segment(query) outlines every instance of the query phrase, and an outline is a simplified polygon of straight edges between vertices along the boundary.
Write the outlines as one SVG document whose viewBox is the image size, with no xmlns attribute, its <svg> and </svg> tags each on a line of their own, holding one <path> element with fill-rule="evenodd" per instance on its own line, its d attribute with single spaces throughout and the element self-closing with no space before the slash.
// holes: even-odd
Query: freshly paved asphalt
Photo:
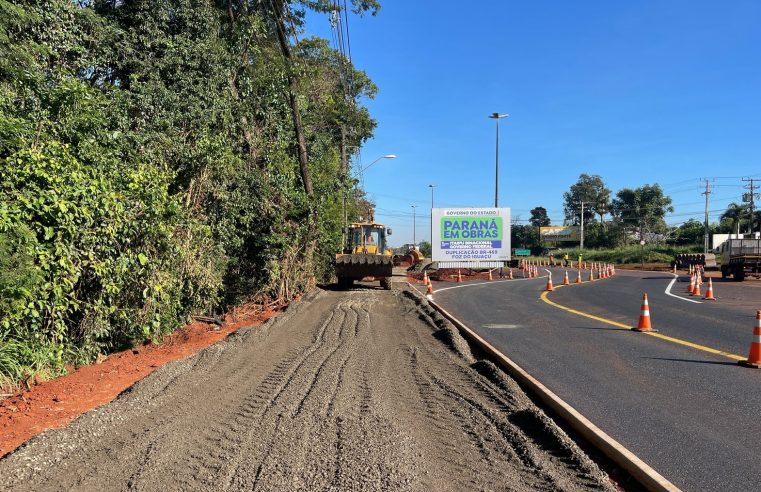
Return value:
<svg viewBox="0 0 761 492">
<path fill-rule="evenodd" d="M 443 283 L 434 285 L 434 299 L 605 431 L 685 491 L 759 490 L 761 479 L 761 371 L 739 367 L 733 359 L 613 326 L 561 310 L 539 299 L 547 279 L 482 283 L 478 285 Z M 636 325 L 643 291 L 648 293 L 653 326 L 665 335 L 746 357 L 751 340 L 755 311 L 750 308 L 755 300 L 761 309 L 761 289 L 753 289 L 749 299 L 726 306 L 720 301 L 697 304 L 671 297 L 664 292 L 674 275 L 649 272 L 620 272 L 614 278 L 561 288 L 549 294 L 549 299 L 564 306 L 629 325 Z M 681 281 L 672 286 L 672 294 L 681 295 L 687 285 Z M 555 268 L 554 279 L 557 286 L 562 274 Z M 740 292 L 735 284 L 733 292 Z"/>
</svg>

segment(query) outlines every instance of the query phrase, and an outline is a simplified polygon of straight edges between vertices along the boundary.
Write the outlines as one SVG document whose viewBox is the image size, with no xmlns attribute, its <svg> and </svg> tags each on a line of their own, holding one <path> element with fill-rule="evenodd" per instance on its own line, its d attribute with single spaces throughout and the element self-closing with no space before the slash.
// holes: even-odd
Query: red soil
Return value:
<svg viewBox="0 0 761 492">
<path fill-rule="evenodd" d="M 63 377 L 39 383 L 26 390 L 19 391 L 0 403 L 0 457 L 4 456 L 32 437 L 48 429 L 64 427 L 77 416 L 113 400 L 122 392 L 164 364 L 187 357 L 210 345 L 220 341 L 233 332 L 244 326 L 256 326 L 278 313 L 271 309 L 263 311 L 249 307 L 248 313 L 237 316 L 222 326 L 197 322 L 188 325 L 171 334 L 159 345 L 148 344 L 135 349 L 112 354 L 100 363 L 84 366 Z"/>
</svg>

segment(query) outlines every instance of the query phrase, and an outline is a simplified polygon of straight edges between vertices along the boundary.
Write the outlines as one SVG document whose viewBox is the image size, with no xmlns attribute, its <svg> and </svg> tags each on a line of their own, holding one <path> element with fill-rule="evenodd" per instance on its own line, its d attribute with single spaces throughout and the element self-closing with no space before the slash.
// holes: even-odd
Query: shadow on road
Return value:
<svg viewBox="0 0 761 492">
<path fill-rule="evenodd" d="M 347 289 L 339 286 L 338 284 L 333 283 L 329 284 L 318 284 L 317 286 L 322 289 L 328 291 L 344 291 L 379 290 L 384 290 L 381 286 L 377 285 L 372 285 L 356 283 L 351 287 Z"/>
<path fill-rule="evenodd" d="M 735 366 L 738 364 L 734 362 L 709 361 L 707 360 L 678 359 L 674 358 L 645 357 L 643 359 L 677 362 L 693 363 L 700 364 L 723 365 Z"/>
</svg>

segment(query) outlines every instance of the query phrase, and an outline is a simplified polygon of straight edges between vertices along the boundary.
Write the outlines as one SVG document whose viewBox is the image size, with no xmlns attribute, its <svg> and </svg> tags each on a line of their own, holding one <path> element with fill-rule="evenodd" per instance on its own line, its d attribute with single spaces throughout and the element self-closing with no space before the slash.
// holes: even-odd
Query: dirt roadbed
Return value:
<svg viewBox="0 0 761 492">
<path fill-rule="evenodd" d="M 0 461 L 3 490 L 322 490 L 329 489 L 352 490 L 614 490 L 607 476 L 549 419 L 527 398 L 520 387 L 489 362 L 475 360 L 457 331 L 411 291 L 360 288 L 347 292 L 316 290 L 290 306 L 285 313 L 259 327 L 243 329 L 194 356 L 160 368 L 110 404 L 83 415 L 66 428 L 43 433 Z"/>
</svg>

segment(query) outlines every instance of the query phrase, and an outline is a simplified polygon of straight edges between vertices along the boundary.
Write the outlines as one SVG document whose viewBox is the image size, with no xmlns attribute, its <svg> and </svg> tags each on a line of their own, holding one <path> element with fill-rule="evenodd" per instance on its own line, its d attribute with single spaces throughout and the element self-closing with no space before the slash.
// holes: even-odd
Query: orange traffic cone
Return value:
<svg viewBox="0 0 761 492">
<path fill-rule="evenodd" d="M 426 295 L 427 300 L 432 301 L 433 299 L 433 292 L 432 285 L 429 280 L 429 282 L 427 286 L 427 290 Z"/>
<path fill-rule="evenodd" d="M 691 275 L 690 280 L 690 282 L 687 288 L 687 293 L 692 294 L 694 290 L 695 284 L 695 279 L 694 275 Z"/>
<path fill-rule="evenodd" d="M 592 267 L 590 270 L 589 276 L 589 280 L 590 282 L 595 280 L 594 275 L 594 270 Z"/>
<path fill-rule="evenodd" d="M 488 270 L 488 280 L 493 280 L 492 275 L 492 270 Z"/>
<path fill-rule="evenodd" d="M 708 285 L 705 297 L 702 299 L 707 300 L 716 300 L 713 293 L 712 280 L 710 277 L 708 280 Z"/>
<path fill-rule="evenodd" d="M 738 361 L 739 364 L 746 367 L 761 368 L 761 310 L 756 311 L 756 320 L 753 334 L 753 338 L 750 349 L 748 359 L 743 361 Z"/>
<path fill-rule="evenodd" d="M 677 274 L 677 270 L 676 263 L 675 262 L 672 269 L 672 273 L 674 274 Z"/>
<path fill-rule="evenodd" d="M 696 283 L 692 293 L 693 296 L 701 296 L 702 294 L 701 295 L 700 283 Z"/>
<path fill-rule="evenodd" d="M 550 273 L 549 272 L 546 286 L 545 291 L 552 291 L 554 290 L 552 280 L 552 274 Z"/>
<path fill-rule="evenodd" d="M 566 270 L 564 275 L 563 284 L 564 285 L 570 285 L 569 277 L 568 275 L 568 271 Z"/>
<path fill-rule="evenodd" d="M 649 310 L 648 296 L 644 292 L 643 299 L 641 309 L 641 314 L 639 318 L 638 326 L 636 328 L 632 328 L 633 331 L 644 332 L 648 332 L 657 331 L 652 328 Z"/>
<path fill-rule="evenodd" d="M 427 272 L 424 271 L 424 275 L 423 280 L 424 285 L 429 285 L 430 281 L 427 275 Z"/>
<path fill-rule="evenodd" d="M 457 282 L 462 282 L 462 278 L 461 271 L 462 270 L 458 269 Z"/>
<path fill-rule="evenodd" d="M 577 279 L 576 277 L 575 283 L 577 284 L 581 284 L 582 282 L 581 274 L 581 270 L 578 270 Z"/>
<path fill-rule="evenodd" d="M 512 268 L 509 269 L 509 274 L 508 278 L 511 280 L 513 280 L 514 279 L 513 274 Z"/>
</svg>

